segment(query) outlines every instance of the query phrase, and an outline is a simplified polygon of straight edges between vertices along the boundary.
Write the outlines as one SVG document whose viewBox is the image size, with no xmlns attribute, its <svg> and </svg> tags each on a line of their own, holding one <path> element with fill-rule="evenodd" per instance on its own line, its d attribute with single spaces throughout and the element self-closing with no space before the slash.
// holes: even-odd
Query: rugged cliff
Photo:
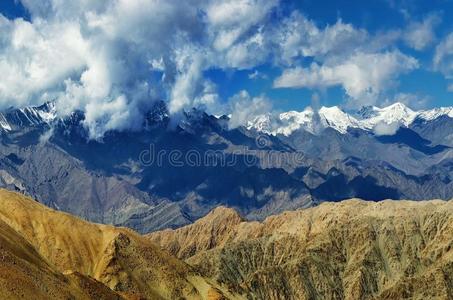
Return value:
<svg viewBox="0 0 453 300">
<path fill-rule="evenodd" d="M 160 249 L 147 239 L 129 229 L 89 223 L 65 213 L 55 211 L 17 193 L 0 190 L 0 295 L 15 299 L 113 299 L 122 297 L 128 299 L 221 299 L 234 297 L 213 281 L 203 277 L 190 266 Z"/>
<path fill-rule="evenodd" d="M 453 202 L 435 201 L 420 202 L 402 201 L 367 202 L 358 200 L 350 200 L 338 203 L 324 203 L 314 208 L 286 213 L 268 218 L 262 222 L 244 222 L 232 209 L 218 208 L 194 224 L 175 230 L 168 230 L 151 234 L 147 237 L 194 266 L 204 274 L 253 299 L 453 299 Z"/>
</svg>

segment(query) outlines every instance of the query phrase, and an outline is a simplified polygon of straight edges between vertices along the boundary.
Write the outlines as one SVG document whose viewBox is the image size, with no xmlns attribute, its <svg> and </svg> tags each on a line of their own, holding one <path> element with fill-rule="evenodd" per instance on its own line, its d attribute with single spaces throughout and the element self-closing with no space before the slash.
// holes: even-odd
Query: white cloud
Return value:
<svg viewBox="0 0 453 300">
<path fill-rule="evenodd" d="M 409 93 L 398 93 L 393 97 L 388 99 L 382 103 L 382 107 L 388 106 L 394 103 L 402 103 L 411 108 L 417 110 L 426 109 L 427 105 L 431 99 L 428 96 Z"/>
<path fill-rule="evenodd" d="M 313 57 L 319 60 L 328 57 L 342 55 L 349 53 L 353 50 L 365 45 L 369 37 L 366 31 L 354 28 L 351 24 L 346 24 L 339 20 L 333 25 L 329 25 L 324 28 L 318 28 L 314 22 L 308 19 L 298 12 L 294 12 L 289 18 L 283 21 L 280 27 L 274 34 L 273 38 L 281 44 L 281 57 L 284 63 L 291 64 L 293 60 L 299 56 L 308 57 Z"/>
<path fill-rule="evenodd" d="M 408 45 L 416 50 L 422 50 L 433 43 L 436 39 L 434 29 L 439 24 L 441 20 L 439 15 L 435 14 L 431 14 L 425 18 L 422 22 L 411 22 L 406 29 L 403 34 L 403 39 Z"/>
<path fill-rule="evenodd" d="M 210 29 L 211 33 L 214 37 L 214 46 L 216 50 L 227 50 L 251 27 L 256 25 L 264 19 L 268 15 L 269 11 L 275 7 L 279 2 L 278 0 L 236 0 L 234 1 L 211 1 L 206 10 L 207 18 L 210 25 Z"/>
<path fill-rule="evenodd" d="M 257 116 L 269 112 L 271 109 L 271 104 L 264 96 L 252 98 L 247 92 L 243 90 L 237 94 L 231 97 L 230 101 L 231 111 L 231 117 L 229 123 L 229 128 L 235 128 L 247 125 L 247 122 Z"/>
<path fill-rule="evenodd" d="M 133 129 L 139 127 L 143 118 L 143 111 L 150 107 L 155 100 L 168 99 L 170 112 L 175 113 L 195 105 L 213 108 L 220 107 L 218 95 L 210 90 L 202 71 L 211 68 L 227 68 L 244 69 L 254 67 L 267 57 L 258 55 L 263 39 L 261 29 L 271 11 L 278 5 L 279 0 L 193 0 L 187 1 L 141 0 L 96 1 L 88 0 L 21 0 L 32 16 L 30 22 L 19 19 L 12 21 L 0 16 L 0 106 L 37 104 L 48 99 L 42 97 L 55 98 L 60 114 L 68 113 L 75 109 L 82 109 L 86 114 L 85 124 L 93 138 L 101 137 L 105 131 L 111 129 Z"/>
<path fill-rule="evenodd" d="M 47 92 L 61 82 L 61 78 L 69 77 L 83 68 L 86 63 L 86 57 L 88 45 L 81 36 L 79 25 L 71 23 L 64 23 L 57 26 L 43 21 L 32 24 L 21 19 L 10 21 L 3 18 L 1 31 L 9 36 L 11 40 L 3 42 L 0 57 L 0 105 L 11 105 L 10 101 L 14 100 L 20 105 L 34 103 L 33 96 L 39 96 L 39 93 Z"/>
<path fill-rule="evenodd" d="M 297 11 L 287 16 L 281 13 L 278 0 L 197 0 L 179 1 L 157 0 L 122 0 L 110 1 L 88 0 L 20 0 L 31 13 L 31 21 L 9 20 L 0 15 L 0 106 L 36 104 L 55 97 L 60 115 L 76 109 L 83 110 L 87 116 L 85 123 L 94 138 L 102 136 L 107 129 L 135 129 L 141 125 L 143 114 L 155 100 L 168 100 L 170 112 L 175 114 L 193 106 L 201 106 L 212 112 L 225 109 L 215 87 L 204 75 L 206 70 L 219 68 L 227 71 L 252 70 L 265 62 L 288 68 L 276 82 L 275 86 L 320 88 L 341 85 L 351 99 L 374 96 L 387 88 L 398 75 L 416 67 L 415 60 L 397 51 L 383 52 L 395 41 L 397 34 L 385 34 L 374 36 L 341 20 L 321 28 Z M 425 39 L 414 38 L 414 44 L 421 46 L 427 40 L 423 30 L 413 30 Z M 310 67 L 303 68 L 299 62 L 308 57 L 315 63 Z"/>
<path fill-rule="evenodd" d="M 395 86 L 395 80 L 402 74 L 419 67 L 416 59 L 406 55 L 393 47 L 403 36 L 401 30 L 391 30 L 371 35 L 365 30 L 358 28 L 339 20 L 334 24 L 321 28 L 300 13 L 296 12 L 282 22 L 278 30 L 274 31 L 272 39 L 280 41 L 281 47 L 277 50 L 281 53 L 276 58 L 282 64 L 287 66 L 280 77 L 274 80 L 274 88 L 302 88 L 323 89 L 338 86 L 343 87 L 348 99 L 347 105 L 351 107 L 374 104 L 383 101 L 383 94 Z M 412 40 L 418 37 L 418 46 L 422 44 L 421 37 L 423 33 L 437 22 L 437 15 L 430 15 L 422 24 L 425 31 L 412 29 L 417 31 Z M 308 56 L 312 61 L 311 65 L 305 67 L 299 62 Z M 426 45 L 430 42 L 424 35 Z"/>
<path fill-rule="evenodd" d="M 216 115 L 220 115 L 227 114 L 228 110 L 226 104 L 222 102 L 220 97 L 218 93 L 217 86 L 215 83 L 208 79 L 203 82 L 201 86 L 201 91 L 198 96 L 194 100 L 193 105 L 203 110 L 209 114 Z"/>
<path fill-rule="evenodd" d="M 447 79 L 453 79 L 453 33 L 449 33 L 436 47 L 435 54 L 433 60 L 433 64 L 435 69 L 445 75 Z"/>
<path fill-rule="evenodd" d="M 397 122 L 395 122 L 388 124 L 384 122 L 380 122 L 374 126 L 373 131 L 376 136 L 390 136 L 396 134 L 396 133 L 400 127 L 400 124 Z"/>
<path fill-rule="evenodd" d="M 405 55 L 398 51 L 381 53 L 356 53 L 346 60 L 331 62 L 321 65 L 314 63 L 309 68 L 296 67 L 285 70 L 282 75 L 274 81 L 274 88 L 310 88 L 321 89 L 334 86 L 342 86 L 349 97 L 351 106 L 367 104 L 374 104 L 378 95 L 389 88 L 394 82 L 393 80 L 400 74 L 409 71 L 418 67 L 418 63 L 416 59 Z"/>
</svg>

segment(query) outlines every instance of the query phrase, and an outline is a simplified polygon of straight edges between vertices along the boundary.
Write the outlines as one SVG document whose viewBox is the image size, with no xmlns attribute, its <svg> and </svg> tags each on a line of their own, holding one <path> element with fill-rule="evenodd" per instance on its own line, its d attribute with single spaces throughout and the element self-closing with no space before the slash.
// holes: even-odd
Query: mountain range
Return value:
<svg viewBox="0 0 453 300">
<path fill-rule="evenodd" d="M 335 203 L 325 203 L 313 208 L 288 212 L 267 218 L 262 222 L 248 222 L 232 209 L 220 207 L 193 224 L 174 230 L 167 230 L 153 233 L 147 236 L 150 240 L 188 263 L 202 274 L 215 280 L 232 291 L 245 295 L 249 299 L 451 299 L 453 295 L 453 252 L 452 247 L 453 203 L 449 201 L 383 201 L 377 203 L 353 199 Z"/>
<path fill-rule="evenodd" d="M 146 113 L 141 129 L 133 131 L 108 131 L 101 140 L 92 140 L 83 124 L 85 116 L 80 110 L 65 117 L 59 117 L 56 104 L 50 102 L 40 106 L 7 109 L 0 115 L 1 135 L 0 158 L 0 186 L 29 195 L 51 208 L 68 212 L 94 222 L 130 227 L 142 233 L 168 228 L 175 228 L 192 223 L 219 205 L 233 208 L 249 220 L 261 220 L 268 216 L 290 210 L 315 206 L 325 201 L 337 201 L 354 197 L 375 201 L 387 199 L 453 199 L 453 125 L 452 108 L 441 108 L 423 111 L 414 111 L 399 103 L 383 108 L 367 107 L 353 113 L 345 113 L 337 107 L 259 116 L 254 117 L 241 127 L 231 129 L 228 116 L 212 116 L 197 108 L 186 112 L 177 122 L 169 116 L 165 102 L 156 102 L 152 110 Z M 170 158 L 171 153 L 176 154 L 179 158 Z M 157 160 L 158 153 L 164 154 Z"/>
<path fill-rule="evenodd" d="M 231 208 L 218 207 L 194 223 L 175 230 L 167 230 L 141 235 L 129 229 L 90 223 L 69 214 L 53 210 L 21 194 L 0 189 L 0 295 L 6 299 L 202 299 L 206 300 L 253 299 L 451 299 L 453 294 L 453 257 L 452 253 L 453 203 L 449 201 L 383 201 L 377 203 L 354 199 L 333 203 L 324 203 L 312 208 L 293 211 L 269 217 L 261 222 L 249 222 Z"/>
<path fill-rule="evenodd" d="M 372 131 L 378 135 L 389 135 L 397 130 L 401 126 L 408 127 L 416 122 L 428 122 L 443 117 L 453 118 L 453 107 L 444 107 L 428 110 L 414 111 L 408 107 L 401 103 L 397 102 L 387 107 L 381 108 L 373 106 L 366 106 L 357 111 L 352 114 L 348 114 L 336 106 L 330 107 L 321 107 L 318 111 L 308 106 L 303 112 L 293 111 L 285 112 L 277 114 L 271 113 L 256 116 L 251 120 L 247 122 L 247 128 L 275 135 L 279 134 L 289 136 L 297 130 L 302 129 L 311 133 L 315 133 L 321 129 L 332 128 L 345 135 L 349 130 L 354 128 L 368 131 Z M 387 125 L 389 131 L 382 130 Z"/>
</svg>

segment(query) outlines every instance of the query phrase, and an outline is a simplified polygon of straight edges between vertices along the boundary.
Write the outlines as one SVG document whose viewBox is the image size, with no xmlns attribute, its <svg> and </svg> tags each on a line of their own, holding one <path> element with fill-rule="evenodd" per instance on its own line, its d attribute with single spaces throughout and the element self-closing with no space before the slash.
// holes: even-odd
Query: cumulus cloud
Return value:
<svg viewBox="0 0 453 300">
<path fill-rule="evenodd" d="M 0 45 L 1 49 L 0 56 L 0 104 L 4 106 L 13 101 L 20 105 L 27 104 L 31 102 L 36 104 L 43 92 L 49 92 L 58 85 L 62 83 L 61 78 L 68 78 L 83 68 L 86 63 L 86 58 L 88 47 L 80 33 L 80 27 L 73 23 L 67 23 L 56 25 L 42 21 L 32 24 L 21 19 L 11 21 L 0 15 L 0 29 L 3 37 Z"/>
<path fill-rule="evenodd" d="M 403 39 L 408 45 L 416 50 L 422 50 L 433 43 L 436 37 L 434 30 L 436 26 L 440 23 L 441 19 L 438 14 L 430 14 L 421 22 L 411 22 L 408 26 L 404 33 Z"/>
<path fill-rule="evenodd" d="M 354 27 L 350 24 L 346 24 L 339 20 L 333 25 L 328 25 L 324 28 L 320 28 L 312 21 L 308 19 L 299 12 L 293 12 L 290 17 L 284 20 L 281 25 L 275 33 L 275 40 L 281 44 L 281 57 L 283 61 L 288 64 L 292 64 L 294 58 L 301 56 L 306 57 L 313 57 L 318 60 L 345 55 L 353 50 L 364 46 L 369 37 L 366 31 Z"/>
<path fill-rule="evenodd" d="M 268 14 L 270 10 L 278 4 L 279 0 L 269 0 L 265 1 L 253 0 L 238 0 L 234 1 L 212 1 L 208 6 L 206 10 L 207 19 L 212 29 L 211 34 L 215 36 L 214 41 L 214 47 L 218 50 L 227 50 L 242 36 L 245 31 L 249 30 L 251 26 L 255 26 Z"/>
<path fill-rule="evenodd" d="M 167 100 L 170 113 L 176 114 L 193 106 L 199 106 L 213 113 L 225 113 L 228 105 L 221 100 L 215 84 L 205 77 L 205 71 L 210 69 L 235 70 L 254 70 L 258 66 L 268 63 L 279 68 L 286 68 L 281 76 L 275 80 L 274 87 L 307 88 L 324 88 L 341 85 L 351 101 L 372 101 L 400 75 L 417 67 L 417 60 L 388 47 L 398 38 L 395 31 L 372 36 L 365 30 L 339 20 L 322 28 L 298 11 L 288 14 L 281 9 L 280 0 L 127 0 L 105 1 L 79 0 L 20 0 L 30 13 L 31 21 L 20 19 L 10 20 L 0 15 L 0 106 L 36 104 L 56 99 L 58 112 L 63 116 L 78 108 L 86 113 L 85 124 L 92 138 L 98 138 L 111 129 L 135 129 L 141 126 L 144 112 L 151 107 L 155 100 Z M 416 48 L 423 48 L 430 43 L 428 36 L 436 22 L 433 16 L 420 23 L 414 23 L 408 42 Z M 239 104 L 251 103 L 254 108 L 265 108 L 263 97 L 248 99 L 245 95 L 233 97 L 234 111 L 240 112 Z M 261 77 L 260 72 L 249 73 L 251 79 Z M 303 66 L 307 59 L 314 62 L 311 66 Z M 439 56 L 443 58 L 446 51 L 439 49 Z M 239 117 L 235 123 L 240 124 L 243 118 Z"/>
<path fill-rule="evenodd" d="M 107 129 L 133 129 L 140 126 L 144 112 L 156 100 L 167 99 L 171 113 L 177 113 L 193 105 L 216 106 L 219 99 L 203 76 L 203 71 L 212 68 L 230 68 L 245 69 L 263 61 L 264 57 L 249 54 L 253 49 L 262 46 L 261 25 L 278 4 L 278 0 L 192 0 L 186 1 L 142 0 L 94 1 L 88 0 L 22 0 L 22 4 L 28 9 L 31 15 L 31 21 L 20 19 L 10 20 L 0 15 L 0 106 L 35 104 L 56 99 L 59 113 L 64 114 L 78 108 L 86 113 L 85 124 L 93 138 L 101 137 Z"/>
<path fill-rule="evenodd" d="M 220 97 L 218 93 L 216 84 L 209 80 L 205 80 L 202 85 L 202 90 L 198 96 L 194 100 L 194 106 L 202 109 L 210 114 L 217 114 L 224 115 L 227 111 L 225 104 L 220 101 Z"/>
<path fill-rule="evenodd" d="M 309 68 L 298 67 L 286 69 L 281 76 L 275 79 L 274 84 L 274 88 L 301 88 L 303 87 L 320 89 L 335 86 L 342 86 L 347 94 L 350 98 L 350 104 L 353 105 L 374 104 L 378 95 L 384 90 L 393 84 L 393 80 L 400 74 L 409 71 L 418 67 L 418 63 L 416 59 L 405 55 L 398 51 L 380 53 L 356 53 L 346 60 L 341 60 L 332 62 L 328 62 L 322 65 L 313 62 Z"/>
<path fill-rule="evenodd" d="M 246 126 L 248 121 L 259 115 L 266 113 L 270 111 L 272 107 L 268 99 L 263 96 L 257 97 L 252 97 L 244 90 L 230 98 L 229 104 L 230 102 L 231 117 L 229 123 L 229 128 L 236 128 L 240 126 Z"/>
<path fill-rule="evenodd" d="M 380 103 L 385 101 L 387 92 L 395 87 L 397 78 L 402 74 L 418 68 L 419 64 L 416 59 L 397 50 L 394 46 L 404 36 L 401 30 L 391 30 L 371 35 L 367 31 L 345 23 L 340 19 L 335 23 L 322 28 L 298 12 L 294 12 L 287 19 L 283 20 L 279 28 L 273 32 L 273 40 L 280 40 L 279 54 L 276 58 L 279 63 L 285 67 L 281 75 L 274 80 L 274 88 L 297 88 L 324 89 L 336 86 L 341 86 L 345 92 L 349 108 Z M 426 36 L 438 22 L 438 15 L 430 15 L 421 23 L 412 23 L 410 27 L 413 34 L 411 41 L 419 47 L 424 47 L 433 41 Z M 313 62 L 307 66 L 299 62 L 305 58 L 309 58 Z"/>
</svg>

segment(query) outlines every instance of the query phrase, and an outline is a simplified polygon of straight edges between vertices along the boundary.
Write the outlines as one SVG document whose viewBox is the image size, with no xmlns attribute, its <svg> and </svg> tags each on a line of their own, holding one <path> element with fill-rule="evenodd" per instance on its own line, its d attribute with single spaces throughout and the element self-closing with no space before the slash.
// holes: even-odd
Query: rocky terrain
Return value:
<svg viewBox="0 0 453 300">
<path fill-rule="evenodd" d="M 0 294 L 8 299 L 247 299 L 452 299 L 453 292 L 453 202 L 437 200 L 417 202 L 411 201 L 393 201 L 371 202 L 359 200 L 348 200 L 336 203 L 323 203 L 316 207 L 288 212 L 268 218 L 261 222 L 244 220 L 234 209 L 219 207 L 193 224 L 174 230 L 165 230 L 142 236 L 129 229 L 90 223 L 64 213 L 56 211 L 18 193 L 0 189 Z"/>
<path fill-rule="evenodd" d="M 276 125 L 256 122 L 244 127 L 230 128 L 228 116 L 215 117 L 195 108 L 186 112 L 177 123 L 169 116 L 165 103 L 157 102 L 147 114 L 142 127 L 135 131 L 109 131 L 99 140 L 89 139 L 87 129 L 83 126 L 84 114 L 78 111 L 65 118 L 57 117 L 55 106 L 51 102 L 38 107 L 12 108 L 0 114 L 0 187 L 21 192 L 52 208 L 70 213 L 93 222 L 129 227 L 142 233 L 187 225 L 204 216 L 215 207 L 221 205 L 233 208 L 249 220 L 262 220 L 268 216 L 288 210 L 313 206 L 325 201 L 338 201 L 355 197 L 368 200 L 399 199 L 423 200 L 428 199 L 449 199 L 453 197 L 453 151 L 451 140 L 453 124 L 452 109 L 415 112 L 401 104 L 382 109 L 365 107 L 356 118 L 336 108 L 322 108 L 317 114 L 313 111 L 287 113 L 282 115 Z M 373 128 L 379 126 L 396 126 L 395 131 L 384 135 Z M 175 164 L 167 156 L 172 152 L 177 152 L 180 158 Z M 276 126 L 281 129 L 288 125 L 291 131 L 271 131 Z M 158 153 L 164 153 L 163 159 L 157 159 Z"/>
<path fill-rule="evenodd" d="M 90 223 L 81 220 L 68 214 L 55 211 L 17 193 L 0 190 L 0 294 L 2 299 L 228 299 L 237 298 L 213 280 L 203 277 L 190 266 L 161 250 L 147 239 L 128 229 Z"/>
<path fill-rule="evenodd" d="M 91 278 L 75 272 L 61 273 L 42 256 L 35 249 L 23 236 L 1 220 L 0 222 L 0 293 L 3 299 L 68 299 L 72 297 L 79 299 L 123 299 L 120 295 L 99 282 Z"/>
<path fill-rule="evenodd" d="M 313 208 L 285 213 L 267 218 L 262 222 L 247 222 L 231 209 L 220 207 L 193 224 L 176 230 L 167 230 L 150 234 L 148 238 L 178 257 L 184 259 L 206 276 L 212 277 L 236 292 L 244 294 L 250 299 L 453 299 L 453 202 L 435 200 L 423 202 L 399 201 L 368 202 L 359 200 L 348 200 L 337 203 L 325 203 Z"/>
</svg>

